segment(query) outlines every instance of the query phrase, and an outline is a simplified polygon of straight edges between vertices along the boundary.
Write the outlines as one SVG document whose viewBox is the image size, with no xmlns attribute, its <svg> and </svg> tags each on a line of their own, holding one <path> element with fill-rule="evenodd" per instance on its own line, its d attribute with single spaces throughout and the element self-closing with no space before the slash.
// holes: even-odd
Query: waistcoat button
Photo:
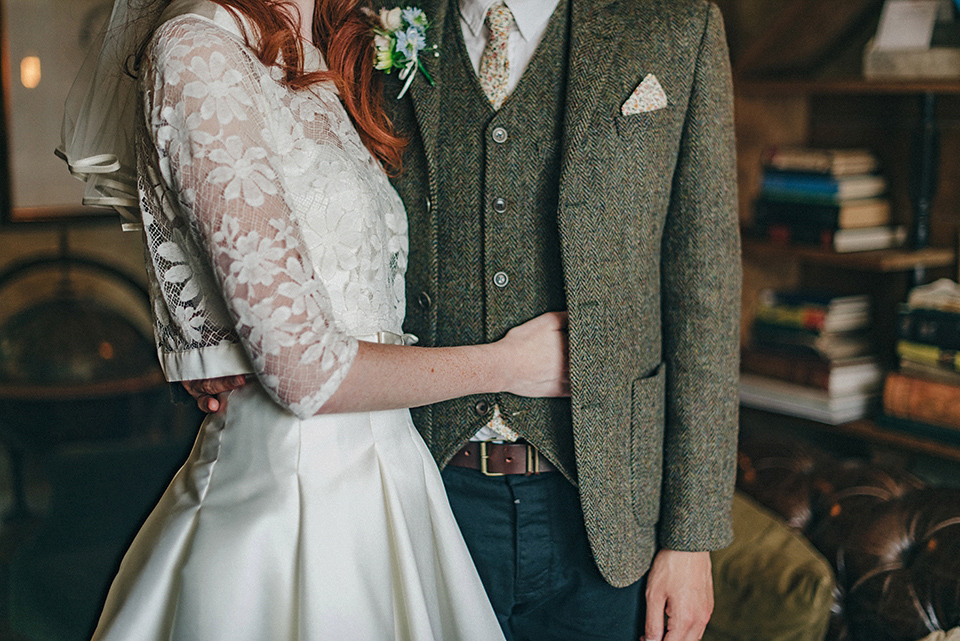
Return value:
<svg viewBox="0 0 960 641">
<path fill-rule="evenodd" d="M 425 204 L 426 212 L 430 213 L 432 208 L 432 204 L 431 200 L 428 196 L 425 200 Z"/>
<path fill-rule="evenodd" d="M 496 143 L 501 144 L 507 141 L 508 137 L 508 134 L 505 128 L 501 127 L 495 127 L 492 132 L 492 138 Z"/>
<path fill-rule="evenodd" d="M 478 401 L 475 406 L 475 413 L 479 416 L 484 416 L 490 412 L 490 404 L 486 401 Z"/>
<path fill-rule="evenodd" d="M 493 199 L 493 208 L 495 212 L 500 213 L 504 213 L 507 208 L 507 204 L 505 199 L 501 197 Z"/>
<path fill-rule="evenodd" d="M 425 310 L 430 308 L 432 302 L 430 296 L 425 292 L 421 292 L 417 298 L 417 302 L 420 308 Z"/>
<path fill-rule="evenodd" d="M 506 272 L 500 271 L 493 276 L 493 282 L 496 287 L 500 288 L 504 288 L 509 282 L 509 278 Z"/>
</svg>

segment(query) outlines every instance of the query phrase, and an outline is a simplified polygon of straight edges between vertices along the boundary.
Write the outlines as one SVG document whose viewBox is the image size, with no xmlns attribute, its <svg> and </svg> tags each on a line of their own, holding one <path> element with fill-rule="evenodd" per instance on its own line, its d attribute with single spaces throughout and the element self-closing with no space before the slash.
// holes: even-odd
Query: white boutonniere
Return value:
<svg viewBox="0 0 960 641">
<path fill-rule="evenodd" d="M 399 69 L 399 78 L 406 81 L 396 99 L 402 98 L 412 83 L 417 70 L 421 71 L 432 87 L 434 81 L 421 62 L 422 52 L 426 50 L 433 51 L 434 57 L 439 57 L 436 44 L 428 48 L 426 44 L 426 33 L 429 27 L 429 23 L 422 9 L 411 7 L 402 8 L 397 7 L 392 9 L 381 9 L 379 13 L 380 27 L 374 29 L 375 58 L 374 63 L 375 68 L 389 73 L 394 69 Z"/>
</svg>

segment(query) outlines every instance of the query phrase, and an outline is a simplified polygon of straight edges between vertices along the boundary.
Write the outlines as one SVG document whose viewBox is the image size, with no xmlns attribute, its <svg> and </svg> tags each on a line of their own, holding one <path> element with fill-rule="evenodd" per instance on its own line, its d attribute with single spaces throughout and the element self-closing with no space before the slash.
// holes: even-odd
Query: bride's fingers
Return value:
<svg viewBox="0 0 960 641">
<path fill-rule="evenodd" d="M 193 396 L 198 399 L 202 396 L 213 396 L 242 387 L 246 381 L 245 376 L 241 375 L 234 375 L 208 379 L 203 379 L 183 381 L 184 388 Z"/>
<path fill-rule="evenodd" d="M 206 413 L 215 413 L 219 410 L 220 406 L 219 400 L 214 396 L 204 395 L 197 398 L 197 403 L 200 410 Z"/>
</svg>

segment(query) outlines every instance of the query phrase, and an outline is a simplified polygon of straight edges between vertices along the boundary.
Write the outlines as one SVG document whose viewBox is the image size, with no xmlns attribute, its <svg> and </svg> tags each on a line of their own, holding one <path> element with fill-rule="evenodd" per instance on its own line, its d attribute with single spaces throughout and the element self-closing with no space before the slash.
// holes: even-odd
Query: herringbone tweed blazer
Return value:
<svg viewBox="0 0 960 641">
<path fill-rule="evenodd" d="M 657 546 L 680 550 L 710 550 L 726 545 L 732 537 L 730 511 L 734 478 L 738 407 L 737 387 L 741 267 L 736 204 L 732 91 L 727 50 L 720 11 L 705 0 L 572 0 L 567 92 L 560 146 L 562 155 L 558 220 L 569 317 L 572 425 L 579 491 L 587 530 L 597 565 L 610 584 L 623 587 L 642 577 Z M 395 100 L 400 85 L 394 74 L 386 84 L 386 101 L 397 128 L 410 139 L 403 173 L 394 180 L 409 212 L 411 249 L 408 276 L 408 325 L 429 345 L 437 324 L 428 299 L 435 290 L 438 254 L 457 248 L 436 246 L 437 137 L 439 94 L 445 90 L 439 67 L 428 57 L 425 63 L 437 82 L 434 88 L 418 76 L 404 100 Z M 647 74 L 654 74 L 668 97 L 667 107 L 651 112 L 622 116 L 620 108 Z M 427 40 L 444 56 L 457 40 L 444 31 L 449 0 L 422 0 L 421 5 L 433 25 Z M 444 465 L 453 451 L 433 452 Z"/>
</svg>

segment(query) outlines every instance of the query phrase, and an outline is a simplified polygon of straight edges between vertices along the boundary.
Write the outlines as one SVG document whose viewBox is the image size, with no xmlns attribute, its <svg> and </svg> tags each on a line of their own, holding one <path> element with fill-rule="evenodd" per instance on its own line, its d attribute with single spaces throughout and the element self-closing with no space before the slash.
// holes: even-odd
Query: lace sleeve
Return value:
<svg viewBox="0 0 960 641">
<path fill-rule="evenodd" d="M 317 278 L 285 194 L 271 132 L 267 72 L 243 44 L 215 26 L 192 21 L 167 22 L 156 34 L 143 65 L 144 117 L 157 154 L 163 187 L 178 200 L 174 209 L 209 262 L 239 336 L 264 387 L 282 405 L 302 418 L 316 414 L 342 381 L 356 353 L 357 342 L 336 325 L 325 285 Z M 157 274 L 160 281 L 177 280 L 176 266 Z M 178 249 L 164 242 L 152 250 L 161 254 Z"/>
</svg>

